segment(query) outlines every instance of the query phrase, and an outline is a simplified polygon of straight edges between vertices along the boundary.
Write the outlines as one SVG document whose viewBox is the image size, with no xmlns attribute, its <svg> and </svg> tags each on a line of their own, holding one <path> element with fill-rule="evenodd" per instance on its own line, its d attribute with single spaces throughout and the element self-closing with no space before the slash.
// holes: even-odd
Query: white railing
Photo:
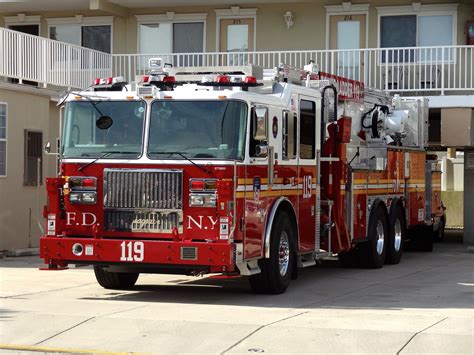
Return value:
<svg viewBox="0 0 474 355">
<path fill-rule="evenodd" d="M 140 54 L 109 54 L 74 45 L 0 28 L 0 77 L 33 82 L 41 85 L 71 88 L 84 88 L 89 86 L 96 77 L 124 76 L 127 81 L 134 81 L 136 75 L 144 74 L 147 70 L 148 59 L 152 57 L 160 57 L 176 66 L 215 66 L 253 64 L 269 68 L 284 64 L 301 68 L 311 60 L 318 64 L 320 70 L 362 81 L 369 87 L 398 92 L 434 92 L 442 94 L 446 92 L 474 92 L 474 46 L 453 46 L 363 49 L 351 50 L 315 50 L 279 51 L 184 53 L 144 55 Z"/>
<path fill-rule="evenodd" d="M 28 81 L 39 84 L 45 87 L 50 86 L 69 88 L 84 88 L 89 86 L 96 77 L 107 77 L 112 75 L 112 58 L 110 54 L 97 51 L 82 47 L 6 29 L 0 27 L 0 77 L 17 79 L 19 82 Z"/>
<path fill-rule="evenodd" d="M 160 57 L 174 66 L 215 66 L 253 64 L 269 68 L 277 66 L 282 63 L 301 68 L 311 60 L 318 64 L 320 70 L 362 81 L 369 87 L 397 92 L 437 92 L 443 94 L 448 91 L 474 91 L 474 46 L 439 46 L 435 47 L 386 48 L 347 50 L 318 50 L 284 51 L 226 52 L 156 54 L 152 55 L 138 54 L 121 54 L 113 55 L 113 75 L 122 75 L 129 81 L 134 81 L 136 75 L 143 75 L 147 70 L 147 60 L 152 57 Z"/>
</svg>

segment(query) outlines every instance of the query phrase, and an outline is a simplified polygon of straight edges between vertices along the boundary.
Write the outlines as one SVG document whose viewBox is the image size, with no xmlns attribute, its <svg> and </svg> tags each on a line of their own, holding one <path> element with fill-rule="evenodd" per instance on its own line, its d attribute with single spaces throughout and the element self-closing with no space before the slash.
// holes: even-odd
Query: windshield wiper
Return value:
<svg viewBox="0 0 474 355">
<path fill-rule="evenodd" d="M 190 162 L 195 166 L 209 175 L 212 175 L 211 171 L 210 171 L 204 167 L 199 165 L 189 158 L 182 153 L 177 151 L 159 151 L 157 152 L 150 152 L 150 154 L 167 154 L 171 155 L 176 154 L 180 156 L 186 160 Z"/>
<path fill-rule="evenodd" d="M 116 151 L 108 151 L 106 152 L 102 152 L 102 154 L 101 155 L 90 162 L 78 168 L 78 171 L 81 171 L 98 161 L 98 160 L 106 157 L 112 154 L 137 154 L 137 152 Z"/>
</svg>

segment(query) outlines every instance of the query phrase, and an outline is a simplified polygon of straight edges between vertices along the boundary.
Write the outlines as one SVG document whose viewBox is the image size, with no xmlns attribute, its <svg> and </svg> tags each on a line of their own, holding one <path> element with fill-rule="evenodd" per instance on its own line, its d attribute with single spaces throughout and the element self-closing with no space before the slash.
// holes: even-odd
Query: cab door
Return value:
<svg viewBox="0 0 474 355">
<path fill-rule="evenodd" d="M 316 250 L 316 210 L 316 200 L 317 172 L 317 140 L 319 129 L 316 123 L 317 111 L 316 99 L 307 97 L 299 96 L 298 121 L 298 155 L 297 159 L 298 165 L 298 210 L 299 248 L 299 252 L 311 252 Z"/>
<path fill-rule="evenodd" d="M 244 200 L 245 210 L 245 222 L 244 259 L 259 258 L 263 256 L 263 243 L 262 239 L 265 223 L 265 212 L 268 208 L 269 199 L 268 182 L 268 175 L 269 165 L 271 158 L 270 152 L 263 154 L 259 150 L 258 146 L 265 146 L 269 147 L 269 117 L 268 107 L 264 105 L 256 104 L 251 108 L 250 129 L 247 148 L 249 161 L 245 168 L 245 179 L 239 181 L 239 185 L 245 185 L 245 196 Z"/>
</svg>

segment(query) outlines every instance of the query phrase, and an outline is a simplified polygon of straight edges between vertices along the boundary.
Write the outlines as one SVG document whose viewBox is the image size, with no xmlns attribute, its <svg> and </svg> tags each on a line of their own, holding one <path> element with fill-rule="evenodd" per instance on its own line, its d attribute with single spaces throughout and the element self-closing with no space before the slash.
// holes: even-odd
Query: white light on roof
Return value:
<svg viewBox="0 0 474 355">
<path fill-rule="evenodd" d="M 155 69 L 162 68 L 163 66 L 163 62 L 162 58 L 150 58 L 149 61 L 149 68 L 151 69 Z"/>
</svg>

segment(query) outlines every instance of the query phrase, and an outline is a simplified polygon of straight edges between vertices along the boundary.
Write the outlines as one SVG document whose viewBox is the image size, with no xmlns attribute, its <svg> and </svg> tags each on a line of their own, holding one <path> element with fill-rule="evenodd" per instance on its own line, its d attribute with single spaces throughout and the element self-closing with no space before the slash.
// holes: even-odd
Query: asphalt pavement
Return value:
<svg viewBox="0 0 474 355">
<path fill-rule="evenodd" d="M 340 353 L 375 354 L 474 354 L 474 253 L 467 252 L 466 247 L 457 243 L 436 243 L 434 253 L 405 253 L 400 265 L 387 265 L 377 270 L 339 268 L 336 260 L 301 270 L 299 278 L 293 281 L 285 294 L 273 296 L 252 294 L 246 279 L 218 279 L 172 275 L 141 275 L 134 290 L 128 291 L 104 290 L 97 283 L 90 267 L 73 268 L 63 271 L 38 271 L 42 261 L 35 257 L 6 257 L 0 260 L 0 353 L 30 354 L 37 353 L 146 353 L 161 354 L 184 353 L 221 354 L 317 354 Z"/>
</svg>

